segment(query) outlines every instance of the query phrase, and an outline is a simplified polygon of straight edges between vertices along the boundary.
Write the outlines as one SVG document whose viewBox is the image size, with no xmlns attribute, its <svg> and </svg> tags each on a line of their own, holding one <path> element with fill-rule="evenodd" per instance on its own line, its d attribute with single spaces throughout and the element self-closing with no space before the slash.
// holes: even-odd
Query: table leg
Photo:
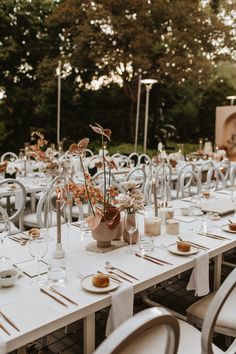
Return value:
<svg viewBox="0 0 236 354">
<path fill-rule="evenodd" d="M 33 192 L 31 194 L 31 212 L 34 213 L 36 209 L 36 194 L 37 193 Z"/>
<path fill-rule="evenodd" d="M 222 254 L 220 254 L 215 257 L 214 258 L 214 285 L 213 283 L 214 290 L 216 290 L 220 287 L 221 283 L 221 274 L 222 258 Z"/>
<path fill-rule="evenodd" d="M 90 354 L 94 352 L 95 348 L 95 313 L 93 313 L 84 318 L 83 322 L 84 324 L 84 354 Z"/>
<path fill-rule="evenodd" d="M 26 347 L 25 346 L 23 347 L 17 349 L 17 354 L 26 354 Z"/>
</svg>

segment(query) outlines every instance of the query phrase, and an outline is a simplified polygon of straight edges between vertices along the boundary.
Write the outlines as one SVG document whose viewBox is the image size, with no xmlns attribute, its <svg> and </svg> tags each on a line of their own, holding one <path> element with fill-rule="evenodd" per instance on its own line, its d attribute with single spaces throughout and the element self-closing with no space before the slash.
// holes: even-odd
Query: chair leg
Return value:
<svg viewBox="0 0 236 354">
<path fill-rule="evenodd" d="M 149 299 L 148 295 L 148 291 L 144 290 L 146 291 L 142 291 L 141 294 L 142 301 L 147 305 L 151 307 L 162 307 L 164 306 L 156 302 Z M 176 317 L 182 320 L 186 321 L 187 319 L 187 317 L 169 308 L 166 309 L 173 314 Z"/>
</svg>

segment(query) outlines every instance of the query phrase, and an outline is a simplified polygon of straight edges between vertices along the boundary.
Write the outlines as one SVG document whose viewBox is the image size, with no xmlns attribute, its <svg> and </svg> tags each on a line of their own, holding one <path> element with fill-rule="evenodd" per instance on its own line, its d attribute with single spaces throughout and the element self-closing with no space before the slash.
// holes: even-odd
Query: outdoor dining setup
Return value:
<svg viewBox="0 0 236 354">
<path fill-rule="evenodd" d="M 4 154 L 1 159 L 0 202 L 0 353 L 26 353 L 27 345 L 43 337 L 46 342 L 49 334 L 62 328 L 70 332 L 70 325 L 83 318 L 83 352 L 87 354 L 96 353 L 155 353 L 158 345 L 160 353 L 213 353 L 224 353 L 222 349 L 213 343 L 213 333 L 227 337 L 228 353 L 235 353 L 234 339 L 236 332 L 233 310 L 235 294 L 236 275 L 233 263 L 227 264 L 230 270 L 222 285 L 221 271 L 226 252 L 232 252 L 236 245 L 236 165 L 228 159 L 224 151 L 194 151 L 186 157 L 181 149 L 168 155 L 163 145 L 159 143 L 156 157 L 134 152 L 129 155 L 115 154 L 110 157 L 106 142 L 110 142 L 112 131 L 96 123 L 89 128 L 101 139 L 101 148 L 97 156 L 90 148 L 90 140 L 86 138 L 72 144 L 66 152 L 56 149 L 54 145 L 49 146 L 43 134 L 38 131 L 34 132 L 35 144 L 25 146 L 19 156 L 10 152 Z M 189 270 L 190 274 L 186 289 L 195 295 L 196 301 L 187 308 L 184 315 L 163 307 L 149 298 L 149 290 Z M 103 343 L 96 349 L 96 313 L 110 306 Z M 146 309 L 133 316 L 135 294 L 142 294 L 143 303 Z"/>
</svg>

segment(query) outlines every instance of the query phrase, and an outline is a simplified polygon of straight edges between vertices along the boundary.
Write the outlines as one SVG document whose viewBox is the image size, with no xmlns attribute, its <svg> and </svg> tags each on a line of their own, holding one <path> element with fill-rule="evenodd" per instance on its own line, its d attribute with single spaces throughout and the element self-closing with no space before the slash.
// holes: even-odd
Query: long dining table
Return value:
<svg viewBox="0 0 236 354">
<path fill-rule="evenodd" d="M 197 255 L 181 256 L 171 253 L 165 245 L 166 238 L 175 244 L 177 237 L 168 235 L 154 236 L 154 248 L 151 255 L 172 263 L 159 265 L 128 253 L 128 246 L 121 247 L 105 253 L 99 253 L 88 251 L 85 247 L 93 240 L 90 233 L 82 231 L 76 224 L 62 224 L 62 243 L 67 256 L 66 267 L 67 280 L 65 286 L 61 288 L 61 292 L 79 304 L 70 304 L 63 306 L 52 298 L 40 292 L 40 288 L 32 285 L 32 278 L 23 273 L 14 286 L 7 288 L 0 288 L 0 310 L 10 318 L 18 326 L 19 332 L 11 326 L 0 315 L 0 321 L 8 329 L 10 336 L 0 329 L 0 335 L 6 343 L 7 353 L 17 349 L 18 354 L 25 353 L 27 344 L 78 320 L 83 319 L 84 323 L 84 354 L 91 354 L 95 348 L 95 313 L 111 304 L 113 292 L 99 294 L 86 291 L 81 285 L 81 279 L 84 275 L 93 274 L 99 271 L 106 272 L 105 262 L 109 261 L 115 266 L 131 274 L 139 280 L 133 280 L 132 286 L 134 295 L 156 284 L 168 279 L 194 267 L 195 257 L 204 252 L 208 252 L 209 259 L 214 259 L 214 288 L 220 287 L 222 254 L 236 246 L 236 234 L 225 232 L 220 225 L 227 224 L 228 215 L 221 217 L 220 223 L 218 220 L 213 228 L 213 232 L 226 238 L 218 239 L 197 234 L 194 230 L 194 221 L 181 221 L 180 228 L 180 234 L 182 238 L 205 246 L 210 249 L 206 251 L 200 250 Z M 10 263 L 21 269 L 21 264 L 32 260 L 27 244 L 23 245 L 10 239 L 6 239 L 4 243 L 4 254 L 10 258 Z M 45 264 L 50 263 L 50 256 L 55 248 L 57 228 L 51 228 L 48 243 L 48 252 L 44 260 Z M 178 219 L 180 208 L 189 206 L 189 200 L 178 200 L 170 202 Z M 215 193 L 214 199 L 226 200 L 230 197 L 228 193 Z M 143 228 L 143 214 L 139 219 L 141 233 Z M 138 251 L 140 245 L 136 244 L 131 247 Z M 47 273 L 42 276 L 47 277 Z"/>
</svg>

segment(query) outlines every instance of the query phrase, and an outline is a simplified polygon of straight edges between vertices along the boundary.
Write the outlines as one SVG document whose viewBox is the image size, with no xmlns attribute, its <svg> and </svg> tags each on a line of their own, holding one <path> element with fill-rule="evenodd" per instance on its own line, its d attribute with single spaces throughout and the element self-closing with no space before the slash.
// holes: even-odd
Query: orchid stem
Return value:
<svg viewBox="0 0 236 354">
<path fill-rule="evenodd" d="M 105 162 L 104 144 L 103 134 L 102 136 L 102 150 L 103 164 L 104 180 L 104 191 L 103 189 L 104 197 L 104 214 L 105 216 L 105 212 L 106 196 L 106 177 Z"/>
<path fill-rule="evenodd" d="M 94 216 L 95 216 L 95 212 L 91 202 L 90 195 L 88 189 L 86 180 L 86 176 L 84 166 L 82 161 L 82 157 L 80 156 L 79 155 L 81 165 L 82 167 L 84 178 L 85 186 L 88 198 L 90 205 L 92 211 Z"/>
<path fill-rule="evenodd" d="M 109 192 L 110 192 L 111 180 L 111 169 L 109 165 L 109 167 L 108 181 L 109 187 Z M 108 205 L 110 201 L 110 193 L 108 195 Z"/>
</svg>

